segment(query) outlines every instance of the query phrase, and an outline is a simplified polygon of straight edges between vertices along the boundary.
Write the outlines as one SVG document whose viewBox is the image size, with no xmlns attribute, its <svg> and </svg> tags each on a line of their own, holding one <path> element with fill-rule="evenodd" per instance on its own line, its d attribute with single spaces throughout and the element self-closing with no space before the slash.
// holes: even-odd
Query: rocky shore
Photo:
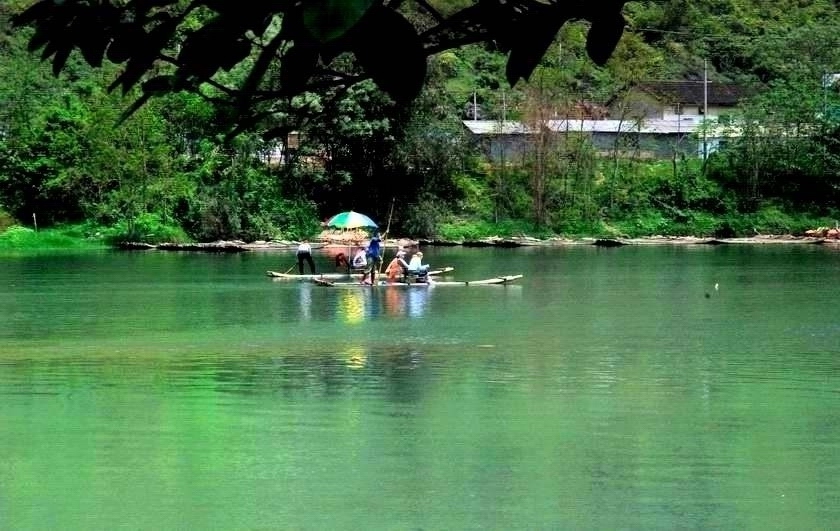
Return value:
<svg viewBox="0 0 840 531">
<path fill-rule="evenodd" d="M 460 241 L 429 239 L 412 239 L 408 238 L 388 239 L 382 243 L 385 248 L 404 248 L 432 246 L 492 247 L 503 248 L 590 245 L 605 247 L 614 247 L 638 245 L 723 245 L 746 244 L 817 244 L 840 245 L 840 239 L 811 236 L 773 235 L 757 235 L 752 237 L 736 238 L 714 238 L 655 236 L 640 238 L 579 238 L 573 239 L 560 237 L 541 239 L 524 236 L 511 238 L 493 237 Z M 247 242 L 234 240 L 203 243 L 192 243 L 186 244 L 166 243 L 155 245 L 142 243 L 126 242 L 118 244 L 118 248 L 128 250 L 193 251 L 225 253 L 256 251 L 294 250 L 299 242 L 286 240 L 278 240 Z M 365 244 L 366 240 L 352 238 L 337 239 L 331 238 L 311 242 L 313 249 L 319 249 L 341 251 L 349 246 Z"/>
</svg>

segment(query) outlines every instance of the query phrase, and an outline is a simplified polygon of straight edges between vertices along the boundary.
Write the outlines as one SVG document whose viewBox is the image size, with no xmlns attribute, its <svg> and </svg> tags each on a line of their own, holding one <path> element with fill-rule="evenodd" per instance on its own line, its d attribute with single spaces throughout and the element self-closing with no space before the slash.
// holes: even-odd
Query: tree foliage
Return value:
<svg viewBox="0 0 840 531">
<path fill-rule="evenodd" d="M 90 66 L 100 67 L 106 60 L 123 66 L 109 89 L 121 88 L 125 93 L 139 85 L 143 95 L 127 110 L 131 113 L 153 96 L 185 90 L 200 91 L 208 84 L 216 89 L 212 95 L 229 104 L 232 121 L 240 129 L 258 128 L 280 137 L 286 127 L 272 123 L 278 102 L 285 102 L 307 91 L 322 92 L 325 87 L 347 88 L 369 77 L 397 103 L 411 102 L 419 95 L 427 75 L 427 56 L 472 43 L 492 43 L 507 56 L 506 76 L 511 85 L 529 77 L 565 23 L 582 18 L 591 23 L 586 42 L 587 53 L 597 64 L 604 64 L 617 45 L 626 24 L 621 12 L 626 0 L 588 1 L 480 0 L 445 15 L 423 0 L 407 5 L 401 0 L 310 0 L 306 2 L 230 2 L 214 0 L 39 0 L 14 18 L 15 25 L 35 28 L 28 45 L 31 51 L 41 50 L 41 58 L 51 61 L 55 75 L 64 70 L 72 51 L 78 50 Z M 238 76 L 225 76 L 236 69 L 245 70 Z"/>
</svg>

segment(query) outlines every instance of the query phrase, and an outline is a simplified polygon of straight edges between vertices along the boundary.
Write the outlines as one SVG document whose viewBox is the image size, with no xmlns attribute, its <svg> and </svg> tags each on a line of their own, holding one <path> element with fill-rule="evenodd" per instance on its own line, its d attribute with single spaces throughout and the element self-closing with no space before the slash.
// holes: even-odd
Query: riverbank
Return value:
<svg viewBox="0 0 840 531">
<path fill-rule="evenodd" d="M 390 249 L 435 246 L 490 247 L 503 248 L 532 247 L 550 247 L 591 245 L 605 247 L 612 247 L 650 245 L 731 245 L 748 244 L 757 245 L 780 244 L 823 244 L 840 246 L 840 239 L 805 236 L 781 235 L 757 235 L 751 237 L 717 238 L 653 236 L 641 238 L 565 238 L 559 237 L 540 239 L 525 236 L 513 238 L 494 237 L 460 241 L 448 240 L 397 238 L 383 240 L 383 248 Z M 202 243 L 179 244 L 169 243 L 156 245 L 141 243 L 124 242 L 116 246 L 121 249 L 130 250 L 193 251 L 211 252 L 288 251 L 296 249 L 298 241 L 280 240 L 247 242 L 234 240 Z M 348 248 L 366 243 L 358 240 L 348 241 L 320 240 L 311 243 L 313 249 L 336 253 L 342 252 Z"/>
<path fill-rule="evenodd" d="M 840 246 L 840 232 L 833 229 L 822 231 L 809 231 L 807 235 L 777 234 L 757 234 L 753 236 L 725 238 L 659 235 L 631 238 L 567 237 L 560 236 L 541 238 L 526 236 L 507 237 L 495 236 L 467 239 L 387 238 L 382 245 L 387 249 L 446 246 L 512 248 L 527 247 L 547 247 L 592 245 L 606 247 L 649 245 L 813 244 L 822 244 Z M 163 243 L 129 242 L 107 243 L 103 237 L 91 237 L 78 230 L 68 229 L 63 230 L 51 229 L 40 231 L 22 227 L 13 227 L 0 234 L 0 249 L 11 250 L 105 248 L 139 251 L 147 250 L 234 253 L 250 251 L 288 251 L 296 249 L 299 241 L 282 239 L 253 241 L 231 240 L 196 243 Z M 369 237 L 367 233 L 359 231 L 325 231 L 310 240 L 312 247 L 330 254 L 347 253 L 360 246 L 366 245 Z"/>
</svg>

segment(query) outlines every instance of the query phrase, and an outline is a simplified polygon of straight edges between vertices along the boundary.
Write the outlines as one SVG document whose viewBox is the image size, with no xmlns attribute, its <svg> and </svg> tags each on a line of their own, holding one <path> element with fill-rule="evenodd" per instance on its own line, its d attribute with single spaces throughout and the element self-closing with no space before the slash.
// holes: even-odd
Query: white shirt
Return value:
<svg viewBox="0 0 840 531">
<path fill-rule="evenodd" d="M 413 255 L 407 267 L 411 270 L 420 270 L 422 265 L 422 258 L 419 256 L 415 254 L 416 255 Z"/>
<path fill-rule="evenodd" d="M 364 250 L 360 251 L 354 256 L 352 264 L 354 268 L 364 267 L 367 263 Z"/>
<path fill-rule="evenodd" d="M 298 247 L 297 249 L 297 253 L 310 253 L 311 255 L 311 245 L 307 242 L 301 242 Z"/>
</svg>

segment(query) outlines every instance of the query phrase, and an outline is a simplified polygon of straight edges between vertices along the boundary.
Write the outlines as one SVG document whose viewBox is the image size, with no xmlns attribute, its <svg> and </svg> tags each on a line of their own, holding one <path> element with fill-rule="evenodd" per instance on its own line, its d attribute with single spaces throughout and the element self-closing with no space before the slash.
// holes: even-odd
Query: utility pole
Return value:
<svg viewBox="0 0 840 531">
<path fill-rule="evenodd" d="M 822 82 L 823 88 L 823 120 L 825 121 L 827 118 L 826 114 L 827 112 L 827 96 L 829 81 L 830 80 L 828 72 L 824 70 Z"/>
<path fill-rule="evenodd" d="M 477 121 L 478 120 L 477 113 L 477 94 L 475 90 L 473 93 L 473 121 Z"/>
<path fill-rule="evenodd" d="M 501 167 L 497 174 L 497 180 L 494 201 L 494 219 L 497 224 L 500 220 L 503 196 L 506 179 L 506 134 L 505 130 L 506 118 L 506 95 L 504 89 L 502 89 L 502 107 L 501 124 L 499 137 L 500 155 L 500 163 Z"/>
<path fill-rule="evenodd" d="M 707 59 L 704 59 L 704 104 L 703 121 L 702 125 L 703 129 L 703 159 L 705 163 L 707 156 L 707 135 L 708 113 L 708 82 L 707 63 Z"/>
</svg>

